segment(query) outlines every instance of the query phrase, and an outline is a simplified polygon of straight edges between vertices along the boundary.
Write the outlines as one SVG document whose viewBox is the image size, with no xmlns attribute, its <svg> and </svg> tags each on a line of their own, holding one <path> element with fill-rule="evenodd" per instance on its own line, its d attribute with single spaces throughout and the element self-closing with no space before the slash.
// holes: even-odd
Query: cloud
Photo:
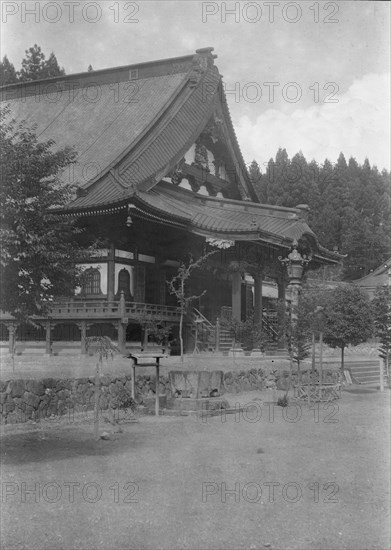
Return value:
<svg viewBox="0 0 391 550">
<path fill-rule="evenodd" d="M 354 81 L 345 93 L 336 96 L 338 103 L 318 103 L 304 109 L 295 109 L 289 113 L 268 109 L 254 120 L 246 115 L 234 121 L 237 135 L 246 163 L 254 159 L 261 164 L 267 162 L 270 157 L 274 157 L 279 147 L 286 148 L 290 157 L 301 150 L 308 161 L 312 159 L 322 162 L 327 158 L 335 163 L 341 150 L 348 159 L 352 155 L 361 164 L 367 156 L 371 164 L 376 165 L 380 170 L 384 168 L 390 169 L 390 134 L 389 130 L 390 108 L 389 74 L 367 74 Z"/>
</svg>

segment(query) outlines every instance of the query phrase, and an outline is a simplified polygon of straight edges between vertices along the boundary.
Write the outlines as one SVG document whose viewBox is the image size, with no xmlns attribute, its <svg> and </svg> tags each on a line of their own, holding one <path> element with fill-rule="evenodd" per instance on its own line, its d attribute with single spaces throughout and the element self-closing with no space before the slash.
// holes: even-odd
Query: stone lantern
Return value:
<svg viewBox="0 0 391 550">
<path fill-rule="evenodd" d="M 298 298 L 301 288 L 304 268 L 311 260 L 311 256 L 302 255 L 297 249 L 298 247 L 298 243 L 295 239 L 292 244 L 292 250 L 286 258 L 278 257 L 279 261 L 286 267 L 289 280 L 288 289 L 290 296 L 290 300 L 293 306 L 298 306 Z"/>
</svg>

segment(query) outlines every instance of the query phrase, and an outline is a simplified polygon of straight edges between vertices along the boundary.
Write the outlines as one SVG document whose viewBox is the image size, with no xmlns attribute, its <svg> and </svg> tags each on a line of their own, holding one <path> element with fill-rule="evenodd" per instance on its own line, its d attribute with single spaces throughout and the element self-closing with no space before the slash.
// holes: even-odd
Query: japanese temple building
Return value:
<svg viewBox="0 0 391 550">
<path fill-rule="evenodd" d="M 373 271 L 367 275 L 361 278 L 354 281 L 354 283 L 360 287 L 367 294 L 370 299 L 373 299 L 378 288 L 384 286 L 391 286 L 391 256 Z"/>
<path fill-rule="evenodd" d="M 308 264 L 308 269 L 338 262 L 341 256 L 322 247 L 307 223 L 308 208 L 304 205 L 289 208 L 260 204 L 249 177 L 234 131 L 220 75 L 211 48 L 202 48 L 192 55 L 2 87 L 2 100 L 9 104 L 14 118 L 36 125 L 36 133 L 44 140 L 53 139 L 57 147 L 74 146 L 78 153 L 77 162 L 62 173 L 62 181 L 77 184 L 77 194 L 62 212 L 64 216 L 78 217 L 93 241 L 99 237 L 106 245 L 86 262 L 87 283 L 72 296 L 54 303 L 49 316 L 38 320 L 43 330 L 16 326 L 10 315 L 2 315 L 3 336 L 11 342 L 16 329 L 19 340 L 46 339 L 46 350 L 51 351 L 51 342 L 81 341 L 83 353 L 86 335 L 106 334 L 118 340 L 122 350 L 131 341 L 141 339 L 136 316 L 143 310 L 163 323 L 178 324 L 179 316 L 176 299 L 169 291 L 167 283 L 176 273 L 180 261 L 186 261 L 191 253 L 195 259 L 214 248 L 219 251 L 208 258 L 205 269 L 198 270 L 190 280 L 191 292 L 198 295 L 205 291 L 186 320 L 189 350 L 195 318 L 214 335 L 214 350 L 220 349 L 216 320 L 228 312 L 238 320 L 252 314 L 270 330 L 274 298 L 285 298 L 286 289 L 300 285 L 300 279 L 287 266 Z"/>
</svg>

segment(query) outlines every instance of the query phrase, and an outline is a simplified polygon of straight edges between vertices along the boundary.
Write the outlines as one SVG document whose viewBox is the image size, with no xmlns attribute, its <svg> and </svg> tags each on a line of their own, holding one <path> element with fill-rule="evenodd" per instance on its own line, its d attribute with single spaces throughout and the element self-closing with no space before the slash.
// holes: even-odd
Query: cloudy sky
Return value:
<svg viewBox="0 0 391 550">
<path fill-rule="evenodd" d="M 37 42 L 47 56 L 52 50 L 68 74 L 85 71 L 90 64 L 97 69 L 189 54 L 199 47 L 213 46 L 218 57 L 216 63 L 224 79 L 231 113 L 241 148 L 247 163 L 255 158 L 262 166 L 281 147 L 285 147 L 291 157 L 301 149 L 306 158 L 323 162 L 326 157 L 335 162 L 341 150 L 347 157 L 354 156 L 360 164 L 366 157 L 380 169 L 390 169 L 389 96 L 390 2 L 317 2 L 310 1 L 288 2 L 265 2 L 129 1 L 12 1 L 2 0 L 2 55 L 6 54 L 18 70 L 27 48 Z"/>
</svg>

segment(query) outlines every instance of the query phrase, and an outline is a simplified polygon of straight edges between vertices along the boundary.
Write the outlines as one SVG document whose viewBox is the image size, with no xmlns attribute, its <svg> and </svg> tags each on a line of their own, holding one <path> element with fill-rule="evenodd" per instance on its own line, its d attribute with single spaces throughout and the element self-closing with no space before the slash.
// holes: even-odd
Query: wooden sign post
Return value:
<svg viewBox="0 0 391 550">
<path fill-rule="evenodd" d="M 159 373 L 160 359 L 163 358 L 168 357 L 167 355 L 160 353 L 144 353 L 142 352 L 138 354 L 130 354 L 126 356 L 132 360 L 132 384 L 131 388 L 132 392 L 132 398 L 135 399 L 135 378 L 136 366 L 143 367 L 154 366 L 156 370 L 155 402 L 155 412 L 156 416 L 159 416 L 159 393 L 160 389 L 159 382 Z M 147 362 L 142 361 L 147 359 Z"/>
</svg>

